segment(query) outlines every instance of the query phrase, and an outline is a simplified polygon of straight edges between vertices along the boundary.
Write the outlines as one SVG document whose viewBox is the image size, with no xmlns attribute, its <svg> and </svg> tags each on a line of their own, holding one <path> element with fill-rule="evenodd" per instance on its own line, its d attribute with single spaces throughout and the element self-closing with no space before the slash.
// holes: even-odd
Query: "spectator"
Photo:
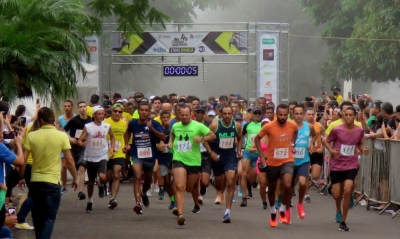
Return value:
<svg viewBox="0 0 400 239">
<path fill-rule="evenodd" d="M 396 115 L 394 114 L 393 105 L 389 102 L 383 102 L 381 106 L 382 114 L 384 118 L 384 122 L 388 125 L 394 130 L 396 130 Z"/>
</svg>

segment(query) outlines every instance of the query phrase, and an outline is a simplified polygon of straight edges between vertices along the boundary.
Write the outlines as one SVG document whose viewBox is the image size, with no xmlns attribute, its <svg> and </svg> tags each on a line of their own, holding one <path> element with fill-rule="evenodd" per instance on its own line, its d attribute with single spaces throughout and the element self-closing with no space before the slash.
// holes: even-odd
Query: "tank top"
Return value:
<svg viewBox="0 0 400 239">
<path fill-rule="evenodd" d="M 222 119 L 218 121 L 218 126 L 216 131 L 215 134 L 217 136 L 215 140 L 211 142 L 210 146 L 212 147 L 213 151 L 220 155 L 220 159 L 221 161 L 225 161 L 235 159 L 236 161 L 236 146 L 235 139 L 237 135 L 237 130 L 236 125 L 234 121 L 231 121 L 230 125 L 226 126 L 222 123 Z"/>
<path fill-rule="evenodd" d="M 309 144 L 310 130 L 308 122 L 303 121 L 303 127 L 300 129 L 298 129 L 298 133 L 295 146 L 296 152 L 294 155 L 295 163 L 296 166 L 305 163 L 309 162 L 310 160 L 308 149 Z"/>
<path fill-rule="evenodd" d="M 313 153 L 317 153 L 318 149 L 320 149 L 322 144 L 322 140 L 323 136 L 321 134 L 321 127 L 320 123 L 316 122 L 313 125 L 314 128 L 316 132 L 317 136 L 317 140 L 315 142 L 313 150 Z"/>
<path fill-rule="evenodd" d="M 267 153 L 268 151 L 268 146 L 265 144 L 261 142 L 260 141 L 261 147 L 261 149 L 263 153 Z"/>
<path fill-rule="evenodd" d="M 89 141 L 85 149 L 85 160 L 92 162 L 99 162 L 102 160 L 108 160 L 108 146 L 107 135 L 111 126 L 107 123 L 102 122 L 100 126 L 97 125 L 93 122 L 92 122 L 85 125 L 87 132 L 86 141 Z"/>
<path fill-rule="evenodd" d="M 260 131 L 261 129 L 261 122 L 252 122 L 248 124 L 246 128 L 247 132 L 246 146 L 245 149 L 248 150 L 249 150 L 251 146 L 254 142 L 254 139 Z"/>
</svg>

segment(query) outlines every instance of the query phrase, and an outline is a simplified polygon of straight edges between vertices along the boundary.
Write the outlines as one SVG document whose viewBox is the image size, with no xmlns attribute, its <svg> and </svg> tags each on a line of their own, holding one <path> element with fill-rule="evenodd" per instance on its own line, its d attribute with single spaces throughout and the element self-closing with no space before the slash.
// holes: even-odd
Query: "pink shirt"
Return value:
<svg viewBox="0 0 400 239">
<path fill-rule="evenodd" d="M 329 143 L 333 142 L 333 146 L 332 149 L 337 150 L 341 153 L 338 158 L 336 158 L 331 156 L 330 167 L 331 171 L 345 171 L 358 168 L 358 163 L 357 146 L 361 144 L 363 140 L 364 134 L 364 130 L 360 127 L 355 125 L 353 132 L 347 131 L 344 124 L 333 128 L 326 141 Z"/>
</svg>

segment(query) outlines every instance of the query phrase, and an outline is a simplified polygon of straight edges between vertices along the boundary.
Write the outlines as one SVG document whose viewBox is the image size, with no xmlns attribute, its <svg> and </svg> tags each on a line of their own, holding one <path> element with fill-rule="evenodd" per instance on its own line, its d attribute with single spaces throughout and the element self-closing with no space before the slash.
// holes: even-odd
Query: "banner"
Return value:
<svg viewBox="0 0 400 239">
<path fill-rule="evenodd" d="M 90 64 L 95 65 L 98 67 L 100 67 L 99 48 L 99 41 L 97 36 L 93 35 L 94 36 L 86 37 L 85 40 L 86 44 L 89 46 L 90 54 L 90 58 L 89 62 L 86 58 L 86 56 L 82 56 L 81 61 Z"/>
<path fill-rule="evenodd" d="M 257 32 L 257 73 L 258 91 L 260 97 L 265 97 L 268 102 L 273 101 L 276 105 L 280 103 L 279 95 L 279 33 L 261 32 Z"/>
<path fill-rule="evenodd" d="M 247 54 L 247 32 L 203 32 L 191 33 L 169 32 L 146 32 L 140 35 L 134 34 L 128 36 L 123 33 L 115 32 L 111 34 L 111 46 L 113 54 L 118 54 L 141 55 L 146 54 L 150 55 L 154 54 L 158 55 L 161 54 L 170 55 L 177 54 L 181 55 L 184 54 L 203 55 L 226 54 Z"/>
</svg>

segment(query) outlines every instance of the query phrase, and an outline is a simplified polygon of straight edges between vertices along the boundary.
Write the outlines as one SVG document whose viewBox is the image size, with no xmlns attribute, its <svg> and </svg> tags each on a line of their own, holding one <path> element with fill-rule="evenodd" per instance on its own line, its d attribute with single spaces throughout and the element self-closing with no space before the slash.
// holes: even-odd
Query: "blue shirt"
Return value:
<svg viewBox="0 0 400 239">
<path fill-rule="evenodd" d="M 144 160 L 153 160 L 157 159 L 158 154 L 156 146 L 157 137 L 149 128 L 147 124 L 139 124 L 138 119 L 134 119 L 129 122 L 128 127 L 128 132 L 133 134 L 132 146 L 130 152 L 130 156 L 138 158 Z M 159 132 L 163 134 L 164 130 L 160 123 L 154 120 L 148 119 L 152 121 L 152 126 Z"/>
<path fill-rule="evenodd" d="M 307 163 L 311 160 L 310 159 L 308 148 L 309 144 L 310 130 L 308 122 L 303 121 L 303 127 L 300 129 L 298 129 L 298 133 L 295 146 L 296 150 L 296 153 L 294 154 L 295 162 L 295 166 L 301 165 L 302 164 Z"/>
<path fill-rule="evenodd" d="M 5 176 L 6 178 L 5 169 L 6 165 L 4 164 L 9 164 L 9 165 L 13 164 L 17 156 L 11 151 L 2 143 L 0 143 L 0 183 L 2 184 L 6 184 Z"/>
</svg>

